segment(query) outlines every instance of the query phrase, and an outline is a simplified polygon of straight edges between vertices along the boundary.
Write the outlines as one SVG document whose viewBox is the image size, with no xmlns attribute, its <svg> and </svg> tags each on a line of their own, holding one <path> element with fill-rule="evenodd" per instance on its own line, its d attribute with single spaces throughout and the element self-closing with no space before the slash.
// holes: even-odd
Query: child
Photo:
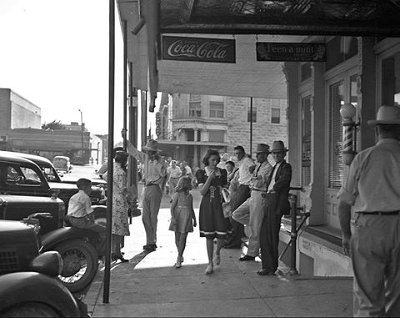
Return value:
<svg viewBox="0 0 400 318">
<path fill-rule="evenodd" d="M 95 223 L 95 217 L 94 219 L 93 209 L 91 206 L 91 201 L 89 196 L 91 191 L 92 184 L 90 180 L 84 178 L 80 178 L 76 183 L 79 190 L 78 192 L 70 198 L 69 203 L 68 209 L 67 218 L 71 226 L 83 229 L 88 229 L 96 232 L 99 234 L 100 238 L 99 246 L 98 247 L 100 251 L 104 251 L 106 235 L 106 227 L 103 225 Z"/>
<path fill-rule="evenodd" d="M 193 226 L 196 227 L 197 225 L 196 219 L 193 208 L 193 198 L 189 191 L 192 189 L 191 184 L 191 180 L 188 176 L 184 176 L 179 179 L 174 195 L 172 199 L 171 208 L 171 224 L 168 230 L 175 231 L 175 241 L 178 251 L 178 255 L 175 267 L 179 269 L 182 265 L 183 259 L 183 253 L 186 245 L 186 241 L 188 232 L 193 232 Z"/>
</svg>

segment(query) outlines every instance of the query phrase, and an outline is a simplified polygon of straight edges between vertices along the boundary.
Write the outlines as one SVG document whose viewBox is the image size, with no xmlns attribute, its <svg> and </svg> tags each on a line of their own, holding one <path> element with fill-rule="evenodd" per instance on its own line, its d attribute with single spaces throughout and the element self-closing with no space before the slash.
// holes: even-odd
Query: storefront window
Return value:
<svg viewBox="0 0 400 318">
<path fill-rule="evenodd" d="M 382 61 L 382 104 L 387 105 L 395 105 L 400 106 L 400 52 L 383 60 Z"/>
<path fill-rule="evenodd" d="M 301 121 L 302 136 L 302 185 L 306 186 L 311 183 L 311 108 L 311 96 L 307 96 L 301 99 L 301 108 L 302 123 Z"/>
<path fill-rule="evenodd" d="M 342 129 L 340 111 L 341 106 L 344 104 L 344 81 L 340 81 L 335 83 L 329 87 L 329 130 L 330 134 L 329 139 L 329 188 L 340 188 L 343 175 L 342 145 Z"/>
</svg>

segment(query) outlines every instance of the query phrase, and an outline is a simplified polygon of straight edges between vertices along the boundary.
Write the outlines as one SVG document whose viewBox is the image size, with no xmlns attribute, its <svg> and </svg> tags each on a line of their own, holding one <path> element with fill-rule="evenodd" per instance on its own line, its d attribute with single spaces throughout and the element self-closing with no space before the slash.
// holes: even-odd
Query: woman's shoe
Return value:
<svg viewBox="0 0 400 318">
<path fill-rule="evenodd" d="M 213 260 L 215 264 L 216 265 L 220 265 L 220 255 L 218 254 L 217 256 L 217 253 L 214 257 L 214 260 Z"/>
<path fill-rule="evenodd" d="M 208 275 L 213 273 L 213 264 L 208 264 L 207 268 L 206 269 L 205 274 Z"/>
<path fill-rule="evenodd" d="M 181 262 L 182 262 L 180 258 L 178 256 L 176 263 L 175 264 L 175 268 L 181 268 L 182 266 Z"/>
<path fill-rule="evenodd" d="M 127 262 L 130 260 L 126 259 L 121 255 L 112 254 L 111 258 L 113 262 L 114 261 L 120 260 L 122 262 Z"/>
</svg>

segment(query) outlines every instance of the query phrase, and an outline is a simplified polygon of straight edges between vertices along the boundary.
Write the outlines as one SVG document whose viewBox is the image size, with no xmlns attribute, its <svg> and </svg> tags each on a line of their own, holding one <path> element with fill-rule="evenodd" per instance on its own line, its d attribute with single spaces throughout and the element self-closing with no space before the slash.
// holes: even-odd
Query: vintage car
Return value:
<svg viewBox="0 0 400 318">
<path fill-rule="evenodd" d="M 57 278 L 63 267 L 63 263 L 59 253 L 55 251 L 51 251 L 39 254 L 40 242 L 34 228 L 17 221 L 8 221 L 0 220 L 0 317 L 87 317 L 87 306 L 75 298 L 71 293 Z"/>
<path fill-rule="evenodd" d="M 31 194 L 34 195 L 46 195 L 46 193 L 54 192 L 58 192 L 58 197 L 63 200 L 67 208 L 70 197 L 78 192 L 76 184 L 64 182 L 59 176 L 51 161 L 46 158 L 39 156 L 29 154 L 14 152 L 0 151 L 0 170 L 2 165 L 7 165 L 3 159 L 15 158 L 14 162 L 19 160 L 16 158 L 26 159 L 31 161 L 39 167 L 44 178 L 47 183 L 50 190 L 44 190 L 39 194 Z M 97 206 L 104 197 L 104 191 L 97 186 L 93 185 L 90 196 L 92 204 Z M 31 195 L 28 187 L 24 193 L 24 194 Z M 15 189 L 7 193 L 14 194 L 21 194 L 19 193 L 15 193 Z M 46 184 L 42 184 L 43 188 L 47 188 Z M 1 184 L 0 189 L 2 189 Z"/>
<path fill-rule="evenodd" d="M 53 159 L 53 164 L 57 171 L 57 172 L 66 173 L 70 173 L 72 169 L 71 163 L 70 162 L 70 158 L 66 156 L 55 156 Z"/>
</svg>

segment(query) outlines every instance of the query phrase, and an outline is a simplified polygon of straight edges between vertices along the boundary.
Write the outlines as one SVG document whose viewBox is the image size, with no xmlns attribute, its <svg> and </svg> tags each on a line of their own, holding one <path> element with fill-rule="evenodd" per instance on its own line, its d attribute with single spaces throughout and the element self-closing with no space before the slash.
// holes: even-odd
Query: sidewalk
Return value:
<svg viewBox="0 0 400 318">
<path fill-rule="evenodd" d="M 110 295 L 110 304 L 103 304 L 103 292 L 102 285 L 104 269 L 100 271 L 84 299 L 89 311 L 94 317 L 149 316 L 279 316 L 352 316 L 352 279 L 337 277 L 299 277 L 294 278 L 283 274 L 287 271 L 282 267 L 282 275 L 273 277 L 260 277 L 255 273 L 262 266 L 258 257 L 255 262 L 239 262 L 240 250 L 221 250 L 221 265 L 215 268 L 213 275 L 204 275 L 207 262 L 205 239 L 199 237 L 198 227 L 189 235 L 182 268 L 176 270 L 173 266 L 177 255 L 174 243 L 174 233 L 168 230 L 170 214 L 169 209 L 164 208 L 159 211 L 158 236 L 158 249 L 151 253 L 143 252 L 142 247 L 146 240 L 141 218 L 134 218 L 131 227 L 131 236 L 126 238 L 125 257 L 131 259 L 129 263 L 112 263 Z"/>
</svg>

